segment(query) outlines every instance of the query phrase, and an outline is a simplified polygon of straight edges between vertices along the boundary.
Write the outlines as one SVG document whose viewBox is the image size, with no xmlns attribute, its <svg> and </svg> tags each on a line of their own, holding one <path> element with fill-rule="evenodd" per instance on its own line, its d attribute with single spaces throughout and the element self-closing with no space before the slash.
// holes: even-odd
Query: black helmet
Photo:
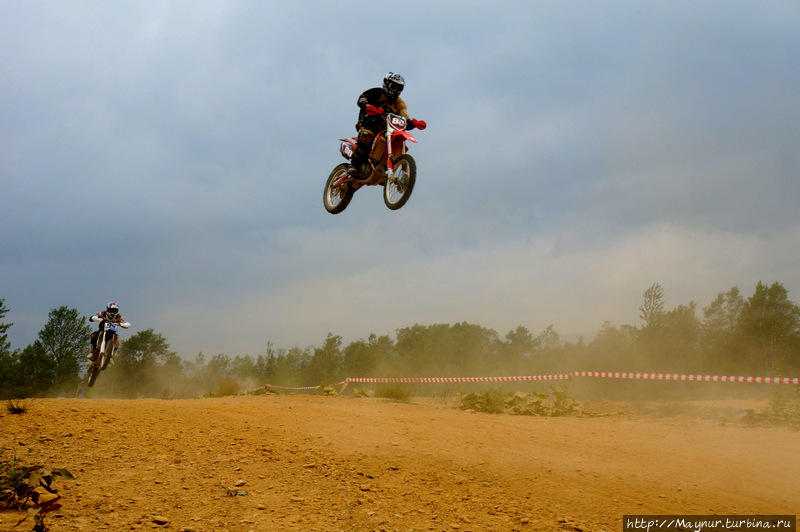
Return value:
<svg viewBox="0 0 800 532">
<path fill-rule="evenodd" d="M 390 72 L 383 78 L 383 90 L 390 98 L 397 98 L 403 90 L 405 84 L 404 79 L 401 75 Z"/>
<path fill-rule="evenodd" d="M 119 309 L 118 305 L 114 302 L 110 302 L 107 306 L 106 311 L 107 315 L 115 316 L 119 313 Z"/>
</svg>

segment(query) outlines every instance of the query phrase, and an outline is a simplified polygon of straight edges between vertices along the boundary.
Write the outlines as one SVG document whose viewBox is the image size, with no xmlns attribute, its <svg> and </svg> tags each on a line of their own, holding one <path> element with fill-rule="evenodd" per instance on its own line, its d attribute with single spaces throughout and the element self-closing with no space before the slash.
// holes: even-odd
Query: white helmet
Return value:
<svg viewBox="0 0 800 532">
<path fill-rule="evenodd" d="M 390 72 L 383 78 L 383 89 L 386 94 L 393 99 L 398 97 L 402 91 L 405 84 L 404 79 L 401 75 Z"/>
</svg>

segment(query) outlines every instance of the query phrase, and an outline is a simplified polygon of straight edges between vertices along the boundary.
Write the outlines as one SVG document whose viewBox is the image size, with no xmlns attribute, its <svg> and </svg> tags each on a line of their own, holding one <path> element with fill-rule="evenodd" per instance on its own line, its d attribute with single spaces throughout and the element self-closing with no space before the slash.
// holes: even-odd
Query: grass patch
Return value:
<svg viewBox="0 0 800 532">
<path fill-rule="evenodd" d="M 355 397 L 371 397 L 375 394 L 370 390 L 363 388 L 353 387 L 352 392 Z"/>
<path fill-rule="evenodd" d="M 14 400 L 9 400 L 6 405 L 6 409 L 9 414 L 16 415 L 24 414 L 27 410 L 27 408 L 22 401 Z"/>
</svg>

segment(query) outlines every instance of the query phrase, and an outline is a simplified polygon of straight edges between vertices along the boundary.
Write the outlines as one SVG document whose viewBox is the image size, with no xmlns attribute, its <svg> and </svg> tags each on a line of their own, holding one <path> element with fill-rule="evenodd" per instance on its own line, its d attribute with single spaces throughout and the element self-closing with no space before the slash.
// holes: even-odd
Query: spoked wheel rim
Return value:
<svg viewBox="0 0 800 532">
<path fill-rule="evenodd" d="M 99 368 L 95 367 L 94 362 L 92 362 L 87 371 L 87 376 L 86 380 L 89 387 L 93 386 L 94 382 L 95 382 L 99 372 Z"/>
<path fill-rule="evenodd" d="M 330 182 L 329 186 L 326 189 L 325 194 L 326 204 L 331 208 L 336 208 L 344 201 L 347 195 L 347 184 L 336 184 L 340 179 L 347 175 L 346 169 L 341 169 L 336 171 Z"/>
<path fill-rule="evenodd" d="M 111 360 L 111 359 L 113 352 L 113 348 L 111 348 L 106 350 L 106 353 L 103 354 L 103 357 L 101 361 L 101 370 L 105 370 L 108 366 Z"/>
<path fill-rule="evenodd" d="M 387 203 L 394 205 L 398 204 L 405 196 L 409 187 L 411 173 L 409 161 L 405 160 L 400 160 L 396 165 L 393 173 L 388 180 L 386 187 L 386 197 Z"/>
</svg>

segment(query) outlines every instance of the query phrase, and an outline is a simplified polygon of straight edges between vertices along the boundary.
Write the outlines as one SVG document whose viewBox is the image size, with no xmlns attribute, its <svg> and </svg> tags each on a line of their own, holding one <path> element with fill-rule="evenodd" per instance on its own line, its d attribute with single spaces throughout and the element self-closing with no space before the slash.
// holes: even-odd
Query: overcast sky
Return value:
<svg viewBox="0 0 800 532">
<path fill-rule="evenodd" d="M 642 293 L 654 281 L 663 285 L 668 308 L 695 299 L 700 309 L 735 284 L 749 297 L 757 280 L 782 282 L 795 302 L 800 302 L 800 9 L 798 1 L 503 2 L 367 2 L 175 1 L 0 1 L 0 295 L 9 309 L 9 337 L 15 349 L 32 343 L 51 309 L 65 304 L 89 316 L 114 299 L 133 326 L 125 336 L 150 327 L 161 333 L 179 354 L 262 354 L 268 341 L 279 347 L 320 345 L 329 331 L 349 341 L 415 324 L 471 322 L 505 333 L 520 324 L 537 333 L 551 323 L 563 336 L 592 338 L 603 322 L 638 324 Z M 418 166 L 417 185 L 406 207 L 389 212 L 377 187 L 362 188 L 342 215 L 329 215 L 322 206 L 323 185 L 332 167 L 341 162 L 337 138 L 354 134 L 357 95 L 380 82 L 387 70 L 406 78 L 404 97 L 413 116 L 429 122 L 411 149 Z"/>
</svg>

